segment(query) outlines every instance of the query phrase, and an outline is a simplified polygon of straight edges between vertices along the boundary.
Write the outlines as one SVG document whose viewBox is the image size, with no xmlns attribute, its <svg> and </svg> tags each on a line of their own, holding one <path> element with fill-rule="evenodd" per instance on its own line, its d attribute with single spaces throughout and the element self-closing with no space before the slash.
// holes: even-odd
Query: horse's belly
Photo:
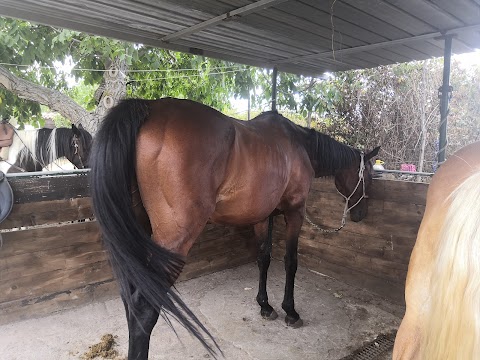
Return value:
<svg viewBox="0 0 480 360">
<path fill-rule="evenodd" d="M 227 225 L 246 225 L 253 224 L 266 219 L 277 206 L 281 195 L 274 192 L 269 194 L 269 196 L 251 193 L 247 194 L 218 194 L 214 213 L 211 215 L 210 220 L 215 223 Z"/>
</svg>

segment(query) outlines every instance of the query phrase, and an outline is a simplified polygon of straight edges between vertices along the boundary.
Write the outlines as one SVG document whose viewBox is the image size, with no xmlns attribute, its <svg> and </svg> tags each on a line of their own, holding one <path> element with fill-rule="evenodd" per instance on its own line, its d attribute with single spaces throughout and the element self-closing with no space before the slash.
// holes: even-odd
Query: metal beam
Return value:
<svg viewBox="0 0 480 360">
<path fill-rule="evenodd" d="M 223 21 L 232 19 L 244 16 L 249 14 L 282 3 L 288 0 L 261 0 L 245 6 L 244 6 L 223 14 L 207 20 L 195 25 L 188 27 L 184 29 L 165 36 L 160 39 L 165 42 L 169 42 L 176 39 L 187 36 L 193 33 L 201 31 L 206 28 L 214 26 Z"/>
<path fill-rule="evenodd" d="M 308 59 L 316 59 L 327 58 L 335 54 L 335 56 L 354 54 L 360 52 L 397 45 L 401 45 L 421 40 L 427 40 L 454 34 L 459 32 L 480 30 L 480 23 L 475 25 L 472 25 L 448 30 L 444 32 L 439 32 L 431 33 L 394 40 L 391 40 L 377 43 L 359 46 L 345 49 L 341 49 L 333 51 L 329 51 L 318 53 L 300 56 L 275 61 L 276 64 L 288 63 L 293 62 L 297 62 Z"/>
<path fill-rule="evenodd" d="M 442 86 L 440 89 L 440 110 L 441 118 L 439 132 L 439 139 L 438 162 L 439 166 L 444 162 L 446 157 L 447 135 L 447 121 L 449 109 L 449 101 L 451 96 L 452 90 L 450 83 L 450 71 L 451 55 L 452 41 L 453 35 L 446 35 L 445 38 L 444 57 L 443 80 Z"/>
</svg>

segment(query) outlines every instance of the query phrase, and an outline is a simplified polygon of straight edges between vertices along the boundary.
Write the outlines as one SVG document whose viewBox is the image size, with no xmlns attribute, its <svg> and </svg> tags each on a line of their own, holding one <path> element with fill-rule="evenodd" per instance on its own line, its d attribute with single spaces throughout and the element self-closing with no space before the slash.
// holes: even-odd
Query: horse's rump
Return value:
<svg viewBox="0 0 480 360">
<path fill-rule="evenodd" d="M 431 306 L 426 316 L 427 320 L 423 334 L 424 340 L 421 352 L 424 359 L 477 359 L 480 355 L 480 170 L 469 177 L 455 189 L 447 201 L 451 200 L 440 234 L 435 264 L 432 277 L 430 281 L 431 297 Z"/>
<path fill-rule="evenodd" d="M 398 359 L 460 359 L 470 360 L 477 359 L 480 353 L 480 141 L 461 149 L 447 160 L 433 178 L 428 190 L 426 208 L 411 257 L 407 277 L 405 294 L 406 304 L 406 312 L 396 338 L 393 358 Z"/>
</svg>

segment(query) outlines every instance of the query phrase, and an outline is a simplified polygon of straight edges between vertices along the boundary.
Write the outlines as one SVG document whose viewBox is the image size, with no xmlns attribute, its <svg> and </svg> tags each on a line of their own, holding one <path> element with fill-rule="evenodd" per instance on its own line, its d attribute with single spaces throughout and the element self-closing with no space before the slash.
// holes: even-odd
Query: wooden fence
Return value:
<svg viewBox="0 0 480 360">
<path fill-rule="evenodd" d="M 54 176 L 46 175 L 22 175 L 8 178 L 14 192 L 15 202 L 11 215 L 0 225 L 2 240 L 0 251 L 0 324 L 49 313 L 117 295 L 117 290 L 108 261 L 100 240 L 98 225 L 94 220 L 88 192 L 88 174 L 84 171 L 75 173 Z M 208 224 L 203 233 L 192 248 L 186 265 L 180 280 L 182 280 L 236 266 L 253 261 L 254 257 L 247 247 L 247 243 L 254 236 L 251 227 L 241 228 L 232 228 Z"/>
<path fill-rule="evenodd" d="M 404 287 L 410 254 L 416 239 L 416 235 L 424 213 L 428 184 L 398 181 L 374 180 L 370 193 L 368 216 L 357 224 L 348 219 L 345 227 L 339 233 L 323 234 L 304 221 L 299 241 L 299 264 L 308 268 L 358 287 L 362 287 L 388 298 L 400 304 L 404 302 Z M 343 212 L 344 200 L 337 192 L 332 179 L 316 179 L 314 183 L 308 199 L 307 212 L 313 222 L 324 227 L 335 228 L 339 226 Z M 284 223 L 282 215 L 275 219 L 275 234 L 273 252 L 275 258 L 282 259 L 284 255 Z"/>
<path fill-rule="evenodd" d="M 45 314 L 114 296 L 117 292 L 109 264 L 100 241 L 98 226 L 94 220 L 88 192 L 88 176 L 85 171 L 60 176 L 42 175 L 25 175 L 8 178 L 14 191 L 15 203 L 11 214 L 0 226 L 2 241 L 0 258 L 0 324 Z M 299 244 L 299 259 L 300 265 L 359 287 L 368 289 L 402 304 L 405 279 L 409 258 L 424 211 L 427 184 L 376 180 L 372 186 L 369 203 L 369 214 L 360 224 L 348 221 L 346 227 L 337 234 L 322 234 L 305 222 L 302 229 Z M 252 227 L 234 228 L 208 224 L 191 251 L 180 281 L 254 261 L 255 256 L 247 245 L 253 237 Z M 339 225 L 343 209 L 343 199 L 337 194 L 332 179 L 315 180 L 309 199 L 307 212 L 314 222 L 327 227 L 335 227 Z M 284 225 L 282 216 L 278 216 L 275 221 L 273 256 L 282 260 L 284 252 Z"/>
</svg>

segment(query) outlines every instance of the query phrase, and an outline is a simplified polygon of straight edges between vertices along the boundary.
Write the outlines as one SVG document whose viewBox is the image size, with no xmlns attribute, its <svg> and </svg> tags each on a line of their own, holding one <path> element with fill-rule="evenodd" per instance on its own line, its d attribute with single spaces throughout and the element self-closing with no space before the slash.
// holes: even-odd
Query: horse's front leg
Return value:
<svg viewBox="0 0 480 360">
<path fill-rule="evenodd" d="M 286 251 L 284 259 L 285 263 L 286 278 L 284 299 L 281 306 L 286 313 L 285 321 L 287 325 L 292 327 L 297 328 L 303 325 L 303 322 L 299 315 L 295 310 L 294 303 L 294 283 L 298 260 L 297 259 L 298 238 L 303 221 L 303 212 L 299 210 L 297 211 L 289 211 L 284 214 L 286 225 Z"/>
<path fill-rule="evenodd" d="M 133 298 L 134 309 L 128 307 L 125 298 L 126 294 L 122 293 L 122 297 L 125 307 L 129 333 L 129 341 L 128 360 L 148 360 L 149 346 L 151 333 L 159 317 L 159 312 L 152 306 L 145 299 L 138 291 L 132 289 L 132 293 L 129 295 Z"/>
<path fill-rule="evenodd" d="M 254 232 L 258 247 L 257 262 L 259 269 L 259 287 L 256 299 L 261 308 L 260 312 L 263 317 L 270 320 L 276 319 L 278 315 L 274 309 L 269 305 L 266 287 L 267 278 L 267 274 L 271 259 L 272 243 L 272 238 L 271 229 L 273 226 L 273 217 L 269 217 L 268 219 L 254 225 Z M 270 222 L 270 228 L 268 227 Z"/>
</svg>

